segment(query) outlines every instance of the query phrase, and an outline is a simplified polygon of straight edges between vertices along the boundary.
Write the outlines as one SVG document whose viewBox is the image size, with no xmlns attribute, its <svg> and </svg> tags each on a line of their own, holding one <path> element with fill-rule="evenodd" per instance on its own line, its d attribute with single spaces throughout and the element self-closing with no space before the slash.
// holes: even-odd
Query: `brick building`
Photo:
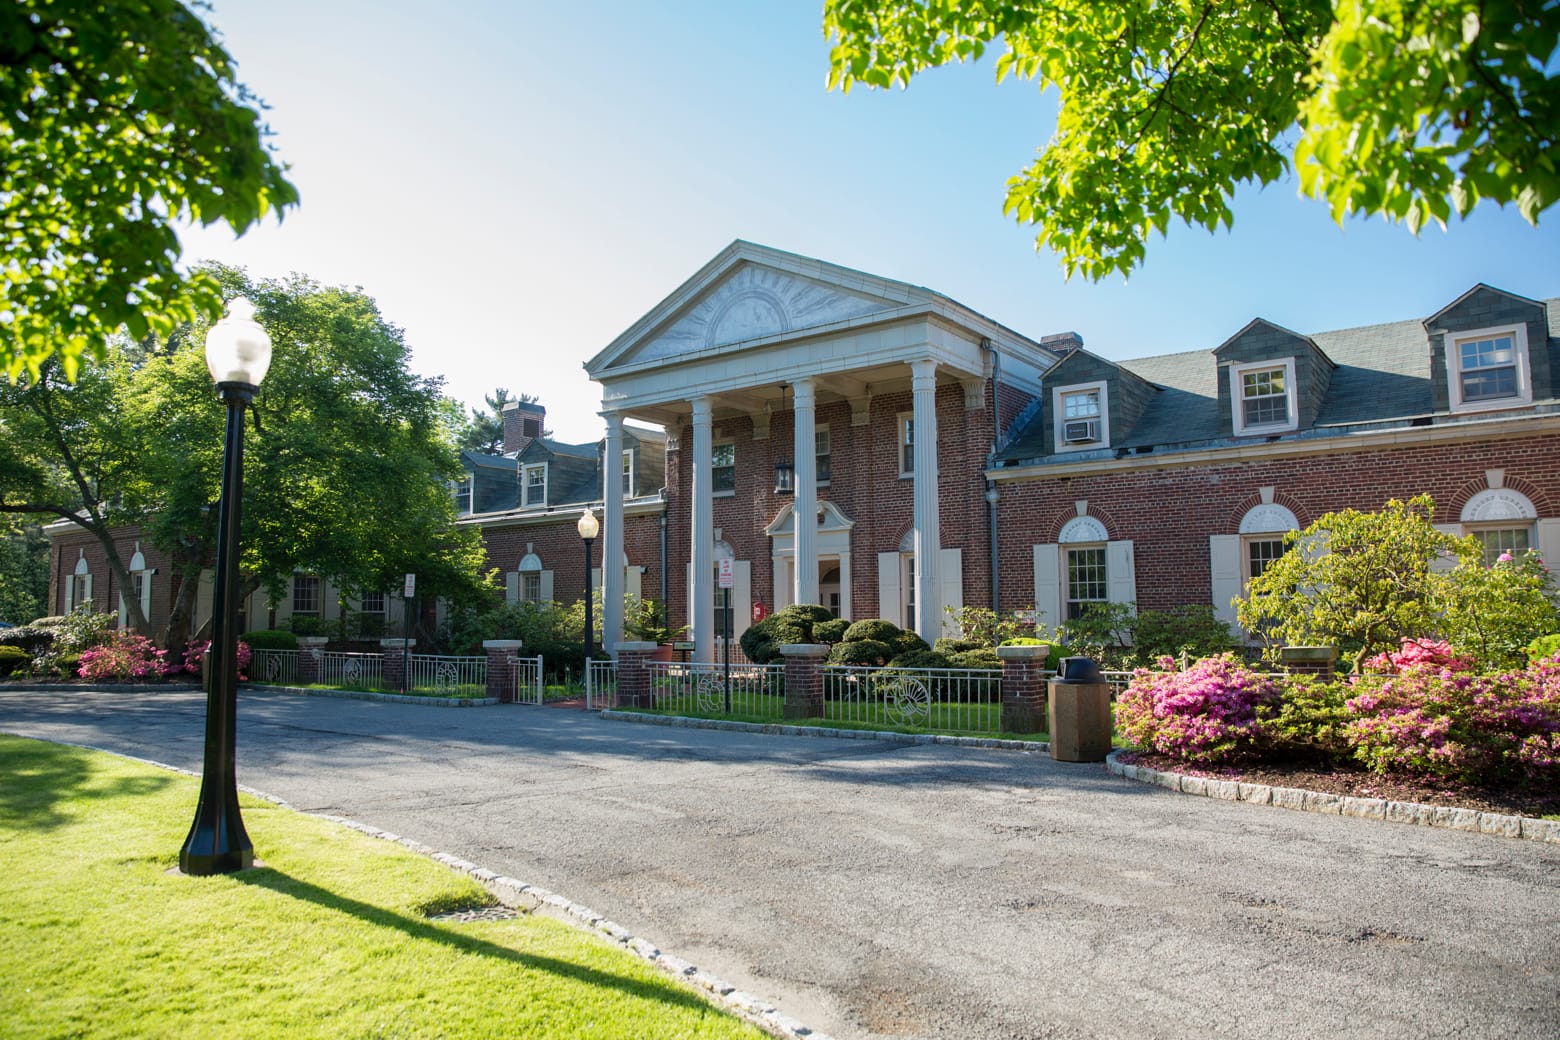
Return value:
<svg viewBox="0 0 1560 1040">
<path fill-rule="evenodd" d="M 502 456 L 464 454 L 469 479 L 454 490 L 463 523 L 478 526 L 510 600 L 576 600 L 587 584 L 585 552 L 574 524 L 587 506 L 602 519 L 589 581 L 603 592 L 605 645 L 622 638 L 625 595 L 665 600 L 672 628 L 687 622 L 700 659 L 711 658 L 718 625 L 717 560 L 733 559 L 731 627 L 739 635 L 756 616 L 793 602 L 823 603 L 845 618 L 885 617 L 933 638 L 944 631 L 946 606 L 1035 607 L 1052 627 L 1092 601 L 1134 602 L 1144 609 L 1203 602 L 1233 622 L 1229 601 L 1282 547 L 1283 534 L 1338 508 L 1376 509 L 1388 498 L 1433 493 L 1439 526 L 1481 537 L 1491 554 L 1526 546 L 1560 556 L 1560 300 L 1532 301 L 1480 284 L 1429 317 L 1306 336 L 1259 319 L 1205 350 L 1116 362 L 1092 354 L 1074 332 L 1031 339 L 928 289 L 740 241 L 725 249 L 584 366 L 601 387 L 605 437 L 575 446 L 548 438 L 541 404 L 508 407 Z M 56 535 L 53 603 L 112 602 L 91 552 L 75 535 Z M 250 605 L 274 622 L 299 606 Z M 330 597 L 300 576 L 305 603 Z"/>
</svg>

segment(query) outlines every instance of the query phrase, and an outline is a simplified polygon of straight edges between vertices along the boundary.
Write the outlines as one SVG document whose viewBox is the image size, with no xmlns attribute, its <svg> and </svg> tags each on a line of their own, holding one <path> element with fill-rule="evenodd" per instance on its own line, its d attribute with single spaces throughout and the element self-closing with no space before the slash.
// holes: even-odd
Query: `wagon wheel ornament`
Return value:
<svg viewBox="0 0 1560 1040">
<path fill-rule="evenodd" d="M 444 692 L 454 689 L 459 683 L 459 672 L 458 665 L 454 662 L 445 661 L 439 664 L 435 671 L 434 677 L 434 685 L 437 690 Z"/>
<path fill-rule="evenodd" d="M 274 683 L 280 681 L 282 677 L 283 663 L 279 656 L 267 655 L 264 665 L 264 675 L 267 682 Z"/>
<path fill-rule="evenodd" d="M 345 683 L 355 683 L 360 680 L 362 673 L 362 663 L 356 658 L 349 658 L 343 663 L 342 674 L 342 678 Z"/>
<path fill-rule="evenodd" d="M 889 719 L 895 724 L 911 726 L 924 726 L 929 715 L 930 696 L 926 685 L 918 679 L 908 676 L 893 679 L 885 692 L 886 709 Z"/>
<path fill-rule="evenodd" d="M 718 713 L 724 709 L 724 688 L 720 675 L 713 672 L 707 672 L 700 675 L 696 683 L 696 700 L 699 710 L 708 713 Z"/>
</svg>

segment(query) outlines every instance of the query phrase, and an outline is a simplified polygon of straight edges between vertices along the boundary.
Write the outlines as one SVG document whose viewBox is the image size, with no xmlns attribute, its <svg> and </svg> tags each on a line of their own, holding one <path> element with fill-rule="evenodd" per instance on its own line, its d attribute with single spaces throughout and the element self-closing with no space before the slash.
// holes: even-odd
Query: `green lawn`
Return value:
<svg viewBox="0 0 1560 1040">
<path fill-rule="evenodd" d="M 477 883 L 392 843 L 242 796 L 246 825 L 265 867 L 227 876 L 193 878 L 171 873 L 193 814 L 198 781 L 112 756 L 0 735 L 0 1037 L 624 1037 L 763 1037 L 759 1030 L 709 1005 L 694 992 L 605 940 L 543 917 L 460 924 L 429 920 L 432 912 L 493 902 Z"/>
</svg>

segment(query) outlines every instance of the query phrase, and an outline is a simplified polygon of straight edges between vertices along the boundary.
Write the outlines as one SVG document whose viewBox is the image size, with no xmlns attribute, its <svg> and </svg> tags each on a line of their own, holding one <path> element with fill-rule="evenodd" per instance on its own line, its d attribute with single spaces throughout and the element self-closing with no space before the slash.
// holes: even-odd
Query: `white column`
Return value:
<svg viewBox="0 0 1560 1040">
<path fill-rule="evenodd" d="M 622 416 L 614 410 L 601 413 L 607 424 L 603 465 L 603 492 L 604 514 L 602 557 L 602 645 L 615 655 L 615 647 L 623 639 L 624 605 L 624 505 L 621 473 L 623 445 Z"/>
<path fill-rule="evenodd" d="M 815 604 L 819 603 L 816 512 L 817 504 L 816 479 L 815 400 L 814 380 L 804 377 L 794 384 L 795 417 L 794 452 L 793 544 L 795 565 L 793 602 L 801 604 Z"/>
<path fill-rule="evenodd" d="M 711 663 L 714 659 L 714 622 L 712 593 L 713 541 L 712 436 L 712 401 L 707 395 L 692 401 L 693 449 L 691 504 L 691 572 L 688 593 L 689 616 L 695 648 L 695 661 Z"/>
<path fill-rule="evenodd" d="M 933 642 L 941 632 L 941 600 L 939 576 L 940 547 L 937 457 L 937 427 L 935 407 L 935 360 L 912 361 L 913 417 L 913 459 L 916 632 L 928 642 Z"/>
</svg>

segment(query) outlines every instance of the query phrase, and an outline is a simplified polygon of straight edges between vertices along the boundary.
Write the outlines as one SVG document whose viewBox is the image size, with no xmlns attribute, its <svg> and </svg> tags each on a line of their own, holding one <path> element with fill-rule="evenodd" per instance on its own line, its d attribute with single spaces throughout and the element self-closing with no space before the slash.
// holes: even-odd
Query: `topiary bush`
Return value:
<svg viewBox="0 0 1560 1040">
<path fill-rule="evenodd" d="M 1130 742 L 1141 748 L 1174 756 L 1188 762 L 1212 763 L 1257 751 L 1264 734 L 1258 710 L 1277 704 L 1282 691 L 1276 682 L 1243 666 L 1231 654 L 1202 659 L 1184 672 L 1153 672 L 1139 668 L 1115 705 L 1116 725 Z"/>
<path fill-rule="evenodd" d="M 28 666 L 31 660 L 30 654 L 25 650 L 19 647 L 10 645 L 0 645 L 0 675 L 9 675 Z"/>
<path fill-rule="evenodd" d="M 896 655 L 918 652 L 932 652 L 933 648 L 916 633 L 906 630 L 888 642 Z"/>
<path fill-rule="evenodd" d="M 241 634 L 240 639 L 254 650 L 298 650 L 298 637 L 295 632 L 284 630 L 258 630 Z"/>
<path fill-rule="evenodd" d="M 818 643 L 833 644 L 843 641 L 850 623 L 844 619 L 832 618 L 826 621 L 815 624 L 813 628 L 813 637 Z"/>
<path fill-rule="evenodd" d="M 933 643 L 933 649 L 948 656 L 982 648 L 986 645 L 977 640 L 960 638 L 940 637 Z M 1008 645 L 1005 640 L 1003 645 Z"/>
<path fill-rule="evenodd" d="M 895 638 L 902 634 L 903 630 L 891 622 L 881 619 L 865 619 L 851 623 L 844 636 L 844 641 L 851 642 L 870 640 L 891 644 Z"/>
<path fill-rule="evenodd" d="M 838 643 L 831 650 L 827 658 L 828 664 L 880 667 L 892 656 L 892 649 L 887 643 L 870 639 L 857 639 Z"/>
<path fill-rule="evenodd" d="M 755 664 L 775 663 L 781 659 L 780 646 L 790 644 L 826 642 L 815 633 L 815 626 L 828 624 L 836 620 L 826 608 L 817 605 L 799 604 L 782 608 L 761 621 L 750 626 L 739 639 L 744 654 Z"/>
<path fill-rule="evenodd" d="M 906 669 L 945 669 L 953 667 L 951 660 L 945 655 L 928 647 L 927 649 L 914 649 L 900 653 L 889 660 L 888 667 Z"/>
<path fill-rule="evenodd" d="M 1002 663 L 995 649 L 988 647 L 981 647 L 970 650 L 964 651 L 947 656 L 951 667 L 975 669 L 998 669 L 1002 668 Z"/>
</svg>

